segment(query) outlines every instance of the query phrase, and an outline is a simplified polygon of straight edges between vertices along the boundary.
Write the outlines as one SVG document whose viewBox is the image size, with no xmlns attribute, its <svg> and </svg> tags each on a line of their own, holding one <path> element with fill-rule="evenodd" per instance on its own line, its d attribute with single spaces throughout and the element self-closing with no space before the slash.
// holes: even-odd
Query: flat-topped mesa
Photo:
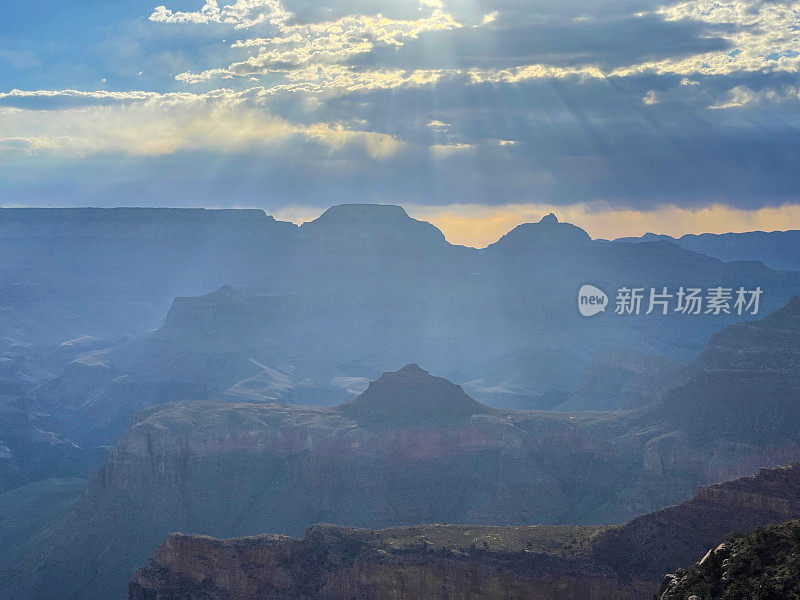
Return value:
<svg viewBox="0 0 800 600">
<path fill-rule="evenodd" d="M 315 221 L 319 223 L 346 222 L 356 222 L 360 221 L 365 222 L 388 221 L 402 222 L 410 219 L 404 208 L 398 205 L 368 204 L 349 203 L 330 207 Z"/>
<path fill-rule="evenodd" d="M 592 242 L 588 233 L 579 227 L 568 223 L 561 223 L 553 213 L 549 213 L 537 223 L 525 223 L 516 227 L 486 249 L 493 252 L 502 251 L 528 251 L 543 248 L 557 247 L 561 249 L 568 249 L 572 247 L 581 247 Z"/>
<path fill-rule="evenodd" d="M 370 383 L 366 391 L 351 401 L 339 406 L 339 410 L 345 415 L 363 423 L 411 426 L 416 425 L 441 424 L 466 419 L 474 415 L 489 413 L 492 409 L 477 402 L 467 395 L 461 387 L 439 377 L 435 377 L 415 364 L 409 364 L 398 371 L 385 373 L 377 380 Z"/>
<path fill-rule="evenodd" d="M 445 245 L 446 241 L 443 233 L 430 223 L 411 218 L 401 206 L 374 204 L 344 204 L 329 208 L 319 218 L 303 224 L 299 231 L 310 238 L 343 242 L 351 242 L 359 240 L 375 240 L 386 239 L 408 241 L 428 244 Z"/>
<path fill-rule="evenodd" d="M 71 238 L 157 239 L 224 237 L 257 236 L 267 239 L 277 234 L 290 235 L 298 228 L 292 223 L 277 221 L 260 209 L 147 208 L 126 207 L 122 208 L 0 208 L 0 239 L 67 239 Z"/>
</svg>

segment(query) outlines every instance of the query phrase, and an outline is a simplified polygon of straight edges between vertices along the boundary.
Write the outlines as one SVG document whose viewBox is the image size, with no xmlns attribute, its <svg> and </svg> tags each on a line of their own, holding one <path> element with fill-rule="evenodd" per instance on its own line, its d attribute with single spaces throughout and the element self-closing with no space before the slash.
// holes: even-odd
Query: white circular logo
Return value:
<svg viewBox="0 0 800 600">
<path fill-rule="evenodd" d="M 608 295 L 602 290 L 593 285 L 585 284 L 580 288 L 578 296 L 578 307 L 581 315 L 585 317 L 590 317 L 606 310 L 608 303 Z"/>
</svg>

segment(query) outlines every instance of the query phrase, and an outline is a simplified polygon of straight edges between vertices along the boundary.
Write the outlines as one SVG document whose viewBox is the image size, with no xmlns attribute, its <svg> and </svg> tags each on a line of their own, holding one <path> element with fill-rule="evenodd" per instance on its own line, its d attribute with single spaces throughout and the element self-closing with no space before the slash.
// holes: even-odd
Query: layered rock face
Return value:
<svg viewBox="0 0 800 600">
<path fill-rule="evenodd" d="M 662 399 L 666 391 L 686 381 L 685 364 L 678 361 L 660 356 L 621 351 L 605 351 L 594 356 L 587 367 L 576 392 L 567 400 L 555 408 L 559 410 L 611 410 L 640 408 L 654 403 Z"/>
<path fill-rule="evenodd" d="M 765 470 L 755 476 L 704 488 L 691 501 L 641 518 L 619 527 L 537 526 L 530 527 L 420 526 L 373 531 L 329 526 L 312 527 L 301 540 L 272 535 L 224 541 L 200 536 L 171 535 L 128 585 L 128 600 L 175 600 L 188 597 L 221 600 L 252 600 L 265 598 L 310 599 L 373 599 L 405 597 L 449 600 L 455 598 L 565 600 L 571 598 L 627 599 L 648 597 L 656 590 L 665 568 L 687 563 L 707 546 L 735 530 L 749 531 L 800 514 L 800 466 Z M 676 593 L 691 588 L 697 579 L 686 575 L 679 583 L 671 584 L 665 599 L 689 598 Z M 734 544 L 725 556 L 738 553 Z"/>
<path fill-rule="evenodd" d="M 99 596 L 121 589 L 121 575 L 139 565 L 167 533 L 177 530 L 230 538 L 269 531 L 296 536 L 316 521 L 364 527 L 379 527 L 426 522 L 501 524 L 524 523 L 590 523 L 617 522 L 683 500 L 698 486 L 799 456 L 789 436 L 778 444 L 745 436 L 776 425 L 767 412 L 751 408 L 752 417 L 732 429 L 718 428 L 713 437 L 695 437 L 690 412 L 708 410 L 694 380 L 679 390 L 687 400 L 682 412 L 674 413 L 675 393 L 650 408 L 635 412 L 573 415 L 490 409 L 472 400 L 462 389 L 411 364 L 399 371 L 386 373 L 354 401 L 330 408 L 261 404 L 217 403 L 172 404 L 145 410 L 113 450 L 107 463 L 93 476 L 88 492 L 70 519 L 48 530 L 39 556 L 30 563 L 46 565 L 42 574 L 26 582 L 28 595 L 58 587 L 66 599 L 90 592 Z M 793 411 L 792 396 L 773 397 L 776 414 L 785 415 Z M 650 566 L 618 567 L 621 572 L 663 573 L 662 561 Z M 78 566 L 88 561 L 96 575 L 85 581 Z M 754 389 L 752 398 L 739 397 L 757 407 L 765 391 Z M 610 541 L 608 557 L 617 556 Z"/>
<path fill-rule="evenodd" d="M 145 567 L 136 572 L 128 587 L 128 600 L 170 600 L 189 597 L 220 600 L 293 599 L 358 600 L 401 597 L 446 600 L 460 598 L 520 600 L 530 598 L 565 600 L 573 598 L 597 598 L 605 600 L 624 600 L 638 598 L 648 590 L 645 584 L 623 581 L 593 561 L 587 552 L 596 529 L 571 527 L 556 528 L 532 527 L 501 528 L 445 526 L 425 526 L 377 531 L 318 526 L 310 529 L 300 541 L 270 536 L 230 540 L 172 534 Z"/>
<path fill-rule="evenodd" d="M 619 573 L 629 574 L 656 582 L 664 573 L 689 564 L 729 533 L 736 531 L 751 531 L 759 527 L 782 522 L 800 516 L 800 466 L 796 463 L 788 467 L 762 470 L 756 475 L 701 488 L 693 498 L 680 504 L 634 519 L 622 527 L 610 529 L 598 538 L 595 548 L 597 555 Z"/>
<path fill-rule="evenodd" d="M 488 415 L 495 411 L 471 399 L 461 388 L 442 378 L 433 377 L 414 363 L 396 372 L 385 373 L 379 380 L 370 383 L 366 391 L 353 400 L 340 406 L 340 412 L 363 424 L 396 428 L 441 425 L 452 423 L 477 415 Z"/>
<path fill-rule="evenodd" d="M 722 435 L 744 448 L 771 448 L 775 451 L 797 447 L 800 424 L 800 309 L 800 297 L 795 297 L 784 307 L 760 320 L 732 325 L 712 337 L 707 345 L 689 367 L 695 373 L 687 384 L 669 392 L 654 414 L 654 418 L 673 423 L 697 439 L 700 445 L 713 445 Z"/>
</svg>

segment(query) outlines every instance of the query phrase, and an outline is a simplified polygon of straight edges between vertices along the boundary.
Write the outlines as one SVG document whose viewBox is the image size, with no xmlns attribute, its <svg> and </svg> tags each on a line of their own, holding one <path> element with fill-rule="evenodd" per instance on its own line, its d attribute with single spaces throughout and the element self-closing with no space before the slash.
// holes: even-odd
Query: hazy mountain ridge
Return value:
<svg viewBox="0 0 800 600">
<path fill-rule="evenodd" d="M 665 243 L 594 243 L 583 230 L 548 216 L 539 223 L 520 226 L 485 251 L 448 245 L 433 225 L 411 219 L 400 207 L 345 205 L 329 209 L 321 218 L 289 231 L 292 251 L 280 254 L 280 262 L 265 262 L 257 284 L 239 288 L 225 286 L 207 295 L 176 298 L 159 330 L 88 358 L 95 366 L 75 363 L 36 393 L 45 411 L 53 406 L 54 395 L 68 398 L 65 436 L 108 444 L 117 438 L 134 411 L 171 400 L 224 399 L 292 402 L 302 404 L 337 404 L 354 397 L 348 381 L 365 381 L 399 365 L 416 361 L 467 387 L 478 400 L 500 406 L 556 406 L 549 398 L 566 397 L 575 387 L 575 371 L 581 371 L 599 351 L 658 355 L 670 360 L 692 357 L 714 331 L 744 317 L 677 314 L 621 317 L 608 313 L 586 320 L 575 309 L 577 287 L 588 280 L 611 292 L 619 285 L 636 282 L 643 286 L 718 285 L 763 287 L 762 311 L 780 307 L 800 288 L 800 274 L 778 273 L 746 264 L 726 263 Z M 563 408 L 612 408 L 640 406 L 660 398 L 660 392 L 642 390 L 644 379 L 618 371 L 629 387 L 625 401 L 608 397 L 610 390 L 564 403 Z"/>
<path fill-rule="evenodd" d="M 297 226 L 279 221 L 258 210 L 155 209 L 141 208 L 87 209 L 0 209 L 0 274 L 2 309 L 17 311 L 15 336 L 25 342 L 56 344 L 82 335 L 111 336 L 142 333 L 159 324 L 174 296 L 208 292 L 226 283 L 242 285 L 269 276 L 273 264 L 291 252 Z"/>
<path fill-rule="evenodd" d="M 800 230 L 766 232 L 760 231 L 719 234 L 687 234 L 677 238 L 662 234 L 648 233 L 640 237 L 627 237 L 615 239 L 619 242 L 638 242 L 669 241 L 689 250 L 716 257 L 727 262 L 734 261 L 753 260 L 761 262 L 771 268 L 778 270 L 800 270 Z"/>
</svg>

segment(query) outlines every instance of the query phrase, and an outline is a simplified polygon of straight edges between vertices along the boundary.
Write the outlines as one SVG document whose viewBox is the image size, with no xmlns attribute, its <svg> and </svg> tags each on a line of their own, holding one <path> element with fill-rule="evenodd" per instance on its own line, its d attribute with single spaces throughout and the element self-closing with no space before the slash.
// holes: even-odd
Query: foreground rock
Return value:
<svg viewBox="0 0 800 600">
<path fill-rule="evenodd" d="M 657 565 L 685 564 L 702 549 L 735 529 L 749 530 L 800 514 L 800 466 L 763 471 L 757 476 L 701 489 L 693 500 L 618 527 L 540 526 L 501 527 L 434 525 L 386 529 L 379 531 L 328 526 L 311 527 L 299 541 L 279 535 L 227 540 L 172 534 L 145 566 L 136 572 L 128 586 L 128 600 L 177 600 L 181 598 L 202 598 L 208 600 L 305 599 L 334 600 L 400 598 L 448 599 L 452 598 L 565 600 L 575 598 L 599 598 L 605 600 L 650 597 L 661 579 Z M 669 589 L 695 591 L 696 578 L 686 577 L 680 584 L 671 584 Z M 665 599 L 686 599 L 688 595 L 664 595 Z M 799 539 L 785 536 L 784 543 Z"/>
<path fill-rule="evenodd" d="M 588 552 L 596 528 L 562 527 L 526 527 L 504 528 L 449 526 L 425 526 L 377 531 L 321 526 L 310 529 L 302 540 L 294 540 L 273 536 L 226 540 L 176 534 L 170 537 L 146 567 L 137 572 L 129 586 L 129 600 L 196 598 L 223 600 L 304 599 L 309 598 L 345 600 L 392 597 L 438 599 L 455 598 L 508 599 L 541 598 L 566 600 L 572 598 L 632 599 L 640 597 L 647 587 L 623 581 L 591 559 Z"/>
<path fill-rule="evenodd" d="M 789 467 L 761 470 L 757 475 L 738 479 L 724 483 L 700 488 L 691 500 L 639 517 L 620 527 L 610 529 L 597 538 L 595 548 L 597 555 L 617 572 L 629 574 L 656 582 L 667 572 L 690 563 L 728 534 L 735 531 L 746 531 L 800 517 L 800 466 L 796 463 Z"/>
<path fill-rule="evenodd" d="M 659 600 L 682 600 L 686 598 L 708 600 L 748 600 L 756 598 L 775 599 L 800 598 L 800 521 L 795 520 L 783 524 L 762 529 L 748 535 L 741 534 L 731 535 L 720 545 L 709 550 L 700 562 L 665 578 L 658 596 Z"/>
</svg>

